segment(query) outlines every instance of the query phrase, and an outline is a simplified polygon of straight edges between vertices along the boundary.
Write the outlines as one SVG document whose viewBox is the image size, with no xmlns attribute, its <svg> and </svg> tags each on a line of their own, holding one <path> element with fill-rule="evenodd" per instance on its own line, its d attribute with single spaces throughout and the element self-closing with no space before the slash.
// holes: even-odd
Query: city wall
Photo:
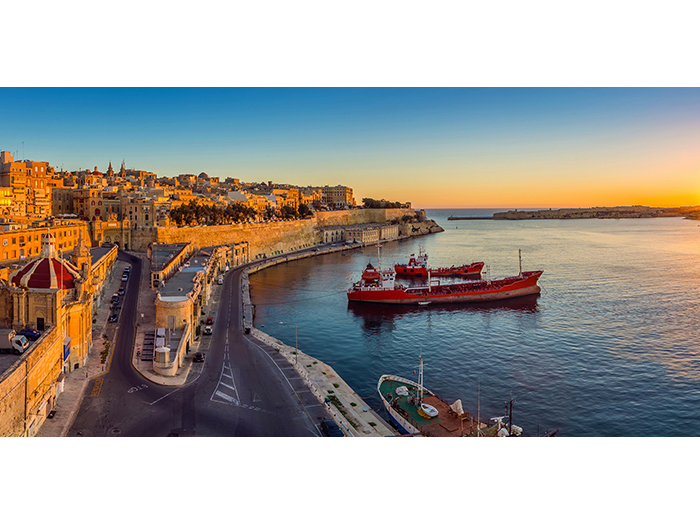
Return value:
<svg viewBox="0 0 700 525">
<path fill-rule="evenodd" d="M 248 242 L 250 259 L 263 254 L 269 255 L 280 251 L 284 252 L 321 243 L 322 237 L 319 228 L 329 226 L 388 222 L 394 218 L 398 218 L 416 213 L 411 209 L 362 209 L 325 212 L 317 212 L 313 218 L 303 220 L 211 226 L 178 227 L 174 226 L 137 229 L 132 229 L 130 250 L 145 252 L 149 244 L 155 242 L 168 244 L 192 242 L 195 249 L 216 245 Z M 413 235 L 420 234 L 414 231 Z"/>
<path fill-rule="evenodd" d="M 348 210 L 317 212 L 314 217 L 317 222 L 318 227 L 322 227 L 342 225 L 364 224 L 373 223 L 381 223 L 388 222 L 395 218 L 401 218 L 406 215 L 415 215 L 414 209 L 402 209 L 368 209 Z"/>
</svg>

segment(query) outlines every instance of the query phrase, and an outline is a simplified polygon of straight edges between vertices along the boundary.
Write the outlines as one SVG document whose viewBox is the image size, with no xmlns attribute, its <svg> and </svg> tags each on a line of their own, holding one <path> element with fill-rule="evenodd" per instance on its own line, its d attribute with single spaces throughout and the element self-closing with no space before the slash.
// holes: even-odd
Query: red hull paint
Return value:
<svg viewBox="0 0 700 525">
<path fill-rule="evenodd" d="M 483 261 L 467 265 L 463 265 L 458 267 L 442 268 L 438 268 L 430 269 L 430 277 L 445 276 L 452 276 L 475 275 L 480 274 L 484 265 Z M 418 277 L 428 277 L 428 269 L 424 267 L 398 264 L 394 268 L 397 276 Z"/>
<path fill-rule="evenodd" d="M 395 304 L 443 303 L 494 301 L 540 293 L 540 287 L 536 284 L 543 271 L 523 272 L 521 276 L 510 277 L 493 281 L 476 281 L 457 284 L 417 287 L 408 287 L 401 285 L 395 285 L 393 289 L 376 288 L 364 286 L 357 282 L 347 293 L 349 301 Z"/>
</svg>

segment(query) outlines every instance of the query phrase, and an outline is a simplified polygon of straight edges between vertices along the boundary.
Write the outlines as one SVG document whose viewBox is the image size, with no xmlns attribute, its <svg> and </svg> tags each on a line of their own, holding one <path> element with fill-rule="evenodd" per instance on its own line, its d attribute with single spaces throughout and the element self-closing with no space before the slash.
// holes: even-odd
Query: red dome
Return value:
<svg viewBox="0 0 700 525">
<path fill-rule="evenodd" d="M 11 277 L 11 282 L 15 285 L 29 288 L 48 289 L 56 288 L 67 289 L 75 288 L 75 279 L 80 278 L 78 271 L 73 265 L 64 260 L 55 258 L 43 257 L 29 263 L 23 268 L 14 273 Z"/>
</svg>

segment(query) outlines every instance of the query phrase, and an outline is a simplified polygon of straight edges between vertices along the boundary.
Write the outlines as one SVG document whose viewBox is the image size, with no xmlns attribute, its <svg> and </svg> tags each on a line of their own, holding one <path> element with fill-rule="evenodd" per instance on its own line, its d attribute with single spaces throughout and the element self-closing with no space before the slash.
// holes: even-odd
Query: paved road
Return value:
<svg viewBox="0 0 700 525">
<path fill-rule="evenodd" d="M 187 382 L 183 387 L 168 387 L 154 384 L 144 379 L 131 365 L 131 351 L 134 341 L 138 287 L 142 270 L 140 260 L 120 252 L 119 258 L 130 262 L 132 269 L 119 321 L 118 333 L 111 365 L 104 375 L 95 379 L 89 387 L 68 436 L 319 436 L 318 423 L 328 415 L 325 409 L 303 383 L 291 365 L 275 351 L 241 332 L 240 279 L 242 268 L 228 273 L 225 280 L 218 312 L 205 363 L 194 363 Z"/>
</svg>

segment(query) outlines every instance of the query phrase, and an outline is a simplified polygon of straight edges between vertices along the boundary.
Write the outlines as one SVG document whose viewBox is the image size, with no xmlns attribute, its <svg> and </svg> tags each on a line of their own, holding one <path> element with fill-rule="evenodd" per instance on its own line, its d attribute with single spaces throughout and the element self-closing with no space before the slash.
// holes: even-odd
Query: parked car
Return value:
<svg viewBox="0 0 700 525">
<path fill-rule="evenodd" d="M 205 334 L 203 335 L 211 335 L 212 333 L 212 327 L 210 326 L 206 326 L 203 333 Z"/>
<path fill-rule="evenodd" d="M 213 323 L 213 319 L 212 317 L 208 317 L 205 324 L 208 325 L 212 325 Z"/>
<path fill-rule="evenodd" d="M 117 293 L 118 293 L 119 296 L 123 296 L 125 293 L 125 289 L 124 287 L 120 287 Z"/>
<path fill-rule="evenodd" d="M 200 352 L 199 352 L 195 354 L 193 358 L 193 362 L 204 362 L 204 354 Z"/>
<path fill-rule="evenodd" d="M 19 330 L 16 335 L 24 335 L 28 340 L 33 341 L 37 340 L 41 335 L 39 331 L 32 329 L 24 328 L 26 329 Z"/>
<path fill-rule="evenodd" d="M 112 323 L 117 322 L 118 318 L 118 316 L 117 314 L 113 314 L 109 316 L 108 321 L 108 322 Z"/>
<path fill-rule="evenodd" d="M 320 424 L 320 429 L 322 433 L 326 436 L 331 437 L 344 437 L 343 433 L 339 426 L 331 419 L 323 419 Z"/>
<path fill-rule="evenodd" d="M 125 275 L 124 273 L 121 280 L 124 281 L 128 281 L 129 276 L 125 272 Z"/>
<path fill-rule="evenodd" d="M 113 312 L 114 311 L 121 309 L 121 305 L 117 304 L 113 304 L 110 308 Z"/>
<path fill-rule="evenodd" d="M 114 304 L 118 303 L 119 301 L 119 295 L 117 294 L 113 294 L 113 295 L 111 298 L 111 303 Z"/>
</svg>

